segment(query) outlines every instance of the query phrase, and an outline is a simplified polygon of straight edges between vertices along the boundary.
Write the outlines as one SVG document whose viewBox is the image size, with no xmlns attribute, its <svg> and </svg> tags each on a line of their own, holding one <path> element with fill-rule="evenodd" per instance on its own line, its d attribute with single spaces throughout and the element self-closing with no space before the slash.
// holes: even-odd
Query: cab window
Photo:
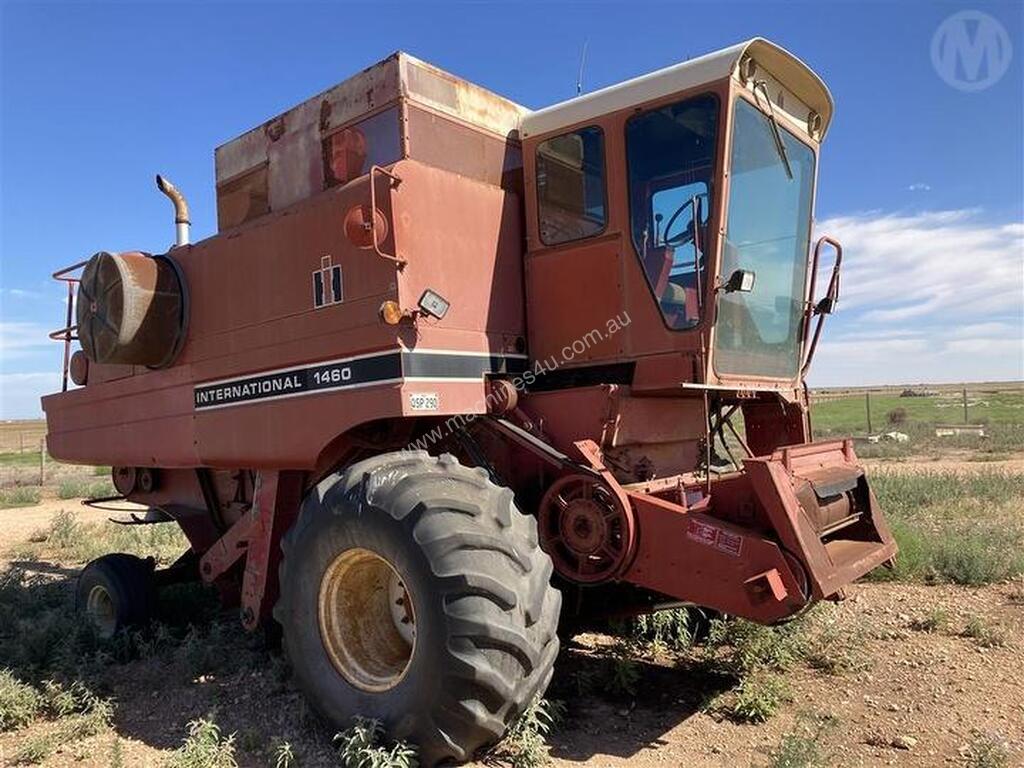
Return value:
<svg viewBox="0 0 1024 768">
<path fill-rule="evenodd" d="M 667 325 L 675 330 L 693 327 L 700 320 L 706 273 L 705 258 L 717 138 L 719 103 L 715 95 L 704 95 L 651 110 L 631 118 L 626 127 L 626 135 L 632 239 L 648 282 Z"/>
<path fill-rule="evenodd" d="M 536 172 L 540 239 L 546 245 L 554 245 L 592 236 L 603 231 L 607 223 L 603 132 L 598 127 L 588 127 L 546 140 L 538 146 L 536 157 Z"/>
</svg>

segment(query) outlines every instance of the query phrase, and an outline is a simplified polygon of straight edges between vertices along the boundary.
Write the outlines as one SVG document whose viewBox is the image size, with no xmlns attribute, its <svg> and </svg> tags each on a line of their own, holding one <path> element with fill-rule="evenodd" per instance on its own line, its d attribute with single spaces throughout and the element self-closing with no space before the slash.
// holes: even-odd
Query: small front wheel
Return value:
<svg viewBox="0 0 1024 768">
<path fill-rule="evenodd" d="M 152 616 L 155 604 L 154 563 L 152 559 L 142 559 L 129 554 L 116 553 L 103 556 L 88 563 L 79 577 L 76 592 L 76 608 L 90 621 L 101 638 L 109 639 L 125 628 L 144 625 Z"/>
</svg>

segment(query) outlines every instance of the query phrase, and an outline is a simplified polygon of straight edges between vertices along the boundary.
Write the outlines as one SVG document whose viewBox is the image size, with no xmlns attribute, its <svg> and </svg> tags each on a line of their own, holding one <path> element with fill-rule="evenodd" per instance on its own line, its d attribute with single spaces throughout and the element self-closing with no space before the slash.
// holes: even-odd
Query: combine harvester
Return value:
<svg viewBox="0 0 1024 768">
<path fill-rule="evenodd" d="M 559 646 L 557 626 L 687 604 L 767 624 L 787 620 L 895 556 L 896 547 L 849 440 L 812 443 L 805 378 L 823 322 L 837 304 L 841 247 L 826 236 L 810 247 L 818 152 L 832 120 L 833 102 L 821 80 L 795 57 L 768 41 L 756 39 L 534 112 L 400 52 L 216 150 L 218 235 L 190 244 L 188 205 L 171 183 L 156 179 L 175 206 L 178 243 L 164 254 L 103 252 L 54 276 L 68 285 L 67 327 L 52 334 L 65 345 L 64 391 L 44 398 L 50 454 L 61 461 L 111 465 L 118 495 L 151 510 L 138 523 L 176 522 L 192 548 L 166 572 L 127 554 L 107 555 L 88 565 L 79 582 L 79 603 L 105 633 L 147 620 L 158 584 L 191 577 L 215 585 L 249 630 L 279 626 L 296 678 L 312 704 L 339 728 L 357 714 L 380 719 L 393 735 L 418 743 L 424 763 L 463 761 L 497 739 L 549 682 Z M 813 296 L 822 250 L 835 250 L 826 295 Z"/>
</svg>

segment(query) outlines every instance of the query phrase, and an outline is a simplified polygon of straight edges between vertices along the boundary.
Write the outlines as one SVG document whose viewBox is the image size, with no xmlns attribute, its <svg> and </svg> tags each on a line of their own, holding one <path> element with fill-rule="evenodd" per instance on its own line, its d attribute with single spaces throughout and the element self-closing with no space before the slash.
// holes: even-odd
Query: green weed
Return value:
<svg viewBox="0 0 1024 768">
<path fill-rule="evenodd" d="M 949 620 L 949 616 L 947 611 L 940 607 L 934 607 L 926 615 L 911 622 L 911 628 L 917 631 L 933 633 L 943 631 L 948 626 Z"/>
<path fill-rule="evenodd" d="M 725 667 L 727 671 L 741 678 L 763 669 L 781 671 L 789 668 L 802 657 L 805 641 L 800 623 L 796 622 L 776 627 L 766 627 L 743 619 L 727 620 L 712 620 L 705 652 L 707 660 Z"/>
<path fill-rule="evenodd" d="M 743 679 L 735 692 L 735 699 L 728 713 L 736 720 L 742 722 L 759 723 L 767 721 L 784 703 L 792 700 L 790 687 L 780 675 L 766 672 L 759 672 Z"/>
<path fill-rule="evenodd" d="M 41 498 L 41 488 L 32 486 L 17 486 L 12 488 L 0 490 L 0 509 L 7 509 L 33 506 L 39 503 Z"/>
<path fill-rule="evenodd" d="M 961 632 L 961 636 L 974 640 L 977 645 L 984 648 L 1000 647 L 1006 644 L 1007 638 L 1005 631 L 997 626 L 991 626 L 979 617 L 972 617 Z"/>
<path fill-rule="evenodd" d="M 965 752 L 963 765 L 967 768 L 1009 768 L 1012 758 L 1010 747 L 1006 739 L 997 734 L 987 733 L 976 730 L 972 732 L 972 739 Z"/>
<path fill-rule="evenodd" d="M 797 719 L 794 729 L 784 734 L 778 748 L 772 752 L 770 761 L 767 768 L 827 768 L 829 761 L 829 755 L 823 747 L 823 739 L 828 731 L 835 727 L 837 721 L 834 717 L 828 716 L 810 718 L 806 716 L 802 716 Z"/>
<path fill-rule="evenodd" d="M 508 763 L 513 768 L 538 768 L 551 762 L 546 739 L 552 728 L 558 724 L 564 715 L 565 708 L 563 704 L 538 697 L 530 705 L 510 727 L 504 738 L 493 750 L 493 756 L 502 762 Z"/>
<path fill-rule="evenodd" d="M 0 670 L 0 732 L 15 730 L 30 724 L 39 711 L 42 705 L 41 697 L 35 688 L 20 681 L 8 670 Z"/>
<path fill-rule="evenodd" d="M 97 498 L 110 496 L 116 494 L 111 481 L 97 481 L 87 478 L 77 477 L 62 480 L 59 484 L 57 492 L 60 499 Z"/>
<path fill-rule="evenodd" d="M 419 764 L 415 749 L 403 741 L 397 741 L 389 747 L 382 743 L 385 738 L 383 725 L 377 720 L 355 717 L 351 727 L 335 736 L 335 744 L 338 750 L 338 755 L 344 768 L 414 768 Z"/>
<path fill-rule="evenodd" d="M 296 759 L 293 747 L 288 741 L 277 743 L 274 752 L 274 764 L 275 768 L 293 768 L 296 764 Z"/>
<path fill-rule="evenodd" d="M 664 610 L 639 616 L 632 620 L 629 629 L 631 637 L 637 642 L 650 644 L 655 649 L 685 650 L 693 643 L 690 613 L 686 608 Z"/>
<path fill-rule="evenodd" d="M 188 727 L 188 733 L 182 745 L 172 754 L 167 763 L 167 768 L 237 768 L 235 753 L 235 735 L 223 736 L 220 729 L 211 718 L 203 718 L 191 722 Z"/>
</svg>

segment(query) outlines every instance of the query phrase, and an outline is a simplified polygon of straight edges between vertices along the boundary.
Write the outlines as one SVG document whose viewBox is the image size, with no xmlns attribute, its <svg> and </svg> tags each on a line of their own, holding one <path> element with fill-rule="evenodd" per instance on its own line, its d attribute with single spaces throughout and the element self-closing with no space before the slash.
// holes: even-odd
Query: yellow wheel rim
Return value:
<svg viewBox="0 0 1024 768">
<path fill-rule="evenodd" d="M 337 671 L 351 684 L 364 691 L 379 692 L 391 689 L 403 679 L 409 667 L 416 641 L 415 615 L 412 601 L 401 574 L 387 559 L 369 549 L 353 548 L 340 553 L 327 568 L 321 580 L 318 603 L 318 617 L 321 636 L 328 655 Z"/>
<path fill-rule="evenodd" d="M 95 627 L 102 638 L 110 638 L 115 634 L 117 623 L 114 602 L 108 590 L 103 585 L 96 585 L 89 591 L 86 602 L 86 614 Z"/>
</svg>

